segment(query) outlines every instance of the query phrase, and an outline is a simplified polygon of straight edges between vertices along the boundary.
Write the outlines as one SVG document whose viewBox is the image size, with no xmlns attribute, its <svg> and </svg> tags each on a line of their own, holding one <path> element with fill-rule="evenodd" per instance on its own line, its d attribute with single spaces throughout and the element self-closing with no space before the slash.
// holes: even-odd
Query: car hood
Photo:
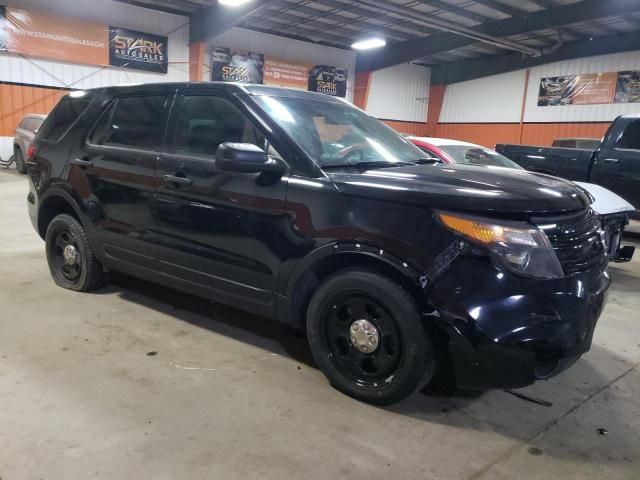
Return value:
<svg viewBox="0 0 640 480">
<path fill-rule="evenodd" d="M 583 209 L 591 203 L 589 197 L 571 182 L 552 176 L 525 171 L 499 167 L 437 164 L 371 169 L 359 173 L 351 169 L 326 172 L 341 194 L 424 205 L 433 208 L 476 212 L 517 214 L 522 213 L 540 214 L 559 213 Z"/>
</svg>

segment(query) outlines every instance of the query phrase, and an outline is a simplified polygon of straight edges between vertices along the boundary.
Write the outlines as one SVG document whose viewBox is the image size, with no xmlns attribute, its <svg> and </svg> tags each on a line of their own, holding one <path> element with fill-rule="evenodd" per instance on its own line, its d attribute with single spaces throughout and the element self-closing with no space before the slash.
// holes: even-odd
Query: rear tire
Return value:
<svg viewBox="0 0 640 480">
<path fill-rule="evenodd" d="M 435 356 L 432 344 L 423 326 L 419 308 L 414 299 L 400 286 L 388 278 L 367 270 L 347 269 L 334 274 L 319 287 L 311 299 L 307 314 L 307 336 L 314 359 L 334 387 L 349 396 L 373 404 L 388 405 L 404 399 L 430 381 L 435 372 Z"/>
<path fill-rule="evenodd" d="M 81 224 L 73 217 L 67 214 L 62 214 L 55 217 L 48 226 L 45 238 L 46 254 L 51 274 L 55 283 L 64 288 L 72 290 L 85 292 L 97 289 L 105 285 L 106 281 L 106 275 L 102 266 L 97 260 L 94 254 L 85 231 Z"/>
<path fill-rule="evenodd" d="M 27 167 L 21 148 L 19 148 L 19 147 L 15 149 L 14 158 L 16 166 L 17 171 L 22 174 L 26 174 L 27 172 Z"/>
</svg>

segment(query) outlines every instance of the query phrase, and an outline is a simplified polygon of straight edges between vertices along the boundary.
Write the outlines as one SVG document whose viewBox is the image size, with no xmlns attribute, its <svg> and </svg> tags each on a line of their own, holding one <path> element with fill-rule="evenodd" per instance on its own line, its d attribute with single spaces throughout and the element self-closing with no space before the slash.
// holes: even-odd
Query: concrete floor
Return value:
<svg viewBox="0 0 640 480">
<path fill-rule="evenodd" d="M 592 350 L 563 375 L 520 391 L 554 403 L 551 407 L 536 405 L 499 390 L 435 397 L 419 393 L 393 408 L 378 408 L 359 403 L 333 390 L 312 363 L 305 341 L 269 321 L 133 279 L 117 276 L 111 286 L 94 294 L 78 294 L 56 287 L 49 276 L 42 243 L 29 224 L 25 208 L 26 179 L 12 171 L 0 170 L 0 476 L 1 480 L 33 479 L 262 479 L 516 479 L 640 479 L 640 255 L 631 263 L 610 266 L 614 281 L 608 306 L 598 325 Z"/>
</svg>

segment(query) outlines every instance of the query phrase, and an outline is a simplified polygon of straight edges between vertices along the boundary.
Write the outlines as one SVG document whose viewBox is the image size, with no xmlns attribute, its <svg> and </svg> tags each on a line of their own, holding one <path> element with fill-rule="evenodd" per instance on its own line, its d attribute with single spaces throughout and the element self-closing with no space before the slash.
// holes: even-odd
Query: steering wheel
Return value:
<svg viewBox="0 0 640 480">
<path fill-rule="evenodd" d="M 356 164 L 365 161 L 366 157 L 366 154 L 364 150 L 355 146 L 348 147 L 339 152 L 340 160 L 346 163 L 351 163 Z"/>
</svg>

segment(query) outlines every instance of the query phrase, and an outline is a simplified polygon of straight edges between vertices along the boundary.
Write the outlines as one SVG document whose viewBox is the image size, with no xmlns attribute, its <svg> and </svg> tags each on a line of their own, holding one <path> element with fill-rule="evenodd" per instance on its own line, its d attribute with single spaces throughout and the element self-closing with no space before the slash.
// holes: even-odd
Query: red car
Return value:
<svg viewBox="0 0 640 480">
<path fill-rule="evenodd" d="M 406 136 L 407 139 L 417 146 L 431 158 L 434 158 L 444 163 L 455 163 L 497 166 L 509 168 L 521 169 L 521 167 L 511 160 L 495 151 L 479 145 L 455 140 L 438 138 Z"/>
</svg>

